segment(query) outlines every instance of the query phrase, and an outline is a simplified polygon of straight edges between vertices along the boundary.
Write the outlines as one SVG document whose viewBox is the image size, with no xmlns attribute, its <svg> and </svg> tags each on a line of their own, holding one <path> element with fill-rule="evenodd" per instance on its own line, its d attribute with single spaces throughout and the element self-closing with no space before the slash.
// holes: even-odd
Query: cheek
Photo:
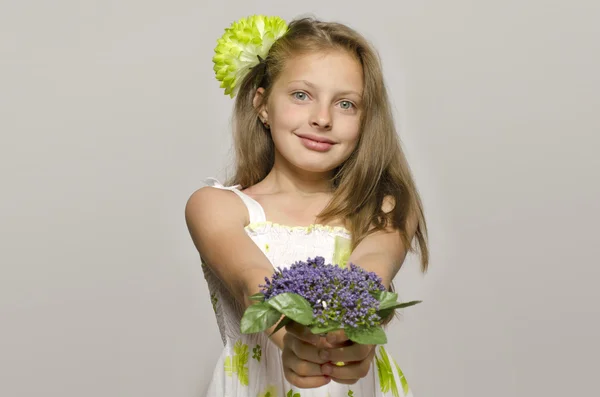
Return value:
<svg viewBox="0 0 600 397">
<path fill-rule="evenodd" d="M 356 117 L 346 119 L 339 125 L 339 129 L 343 134 L 344 139 L 349 142 L 347 143 L 356 144 L 360 135 L 360 118 Z"/>
<path fill-rule="evenodd" d="M 288 127 L 292 126 L 298 122 L 298 120 L 302 118 L 302 111 L 301 107 L 295 105 L 290 103 L 283 102 L 279 104 L 270 111 L 270 113 L 273 117 L 273 121 L 280 127 Z"/>
</svg>

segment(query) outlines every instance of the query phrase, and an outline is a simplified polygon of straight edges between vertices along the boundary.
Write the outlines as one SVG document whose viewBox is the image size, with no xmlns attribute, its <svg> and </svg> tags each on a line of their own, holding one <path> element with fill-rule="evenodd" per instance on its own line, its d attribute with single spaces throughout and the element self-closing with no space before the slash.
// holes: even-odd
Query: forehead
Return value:
<svg viewBox="0 0 600 397">
<path fill-rule="evenodd" d="M 362 67 L 358 60 L 346 52 L 342 51 L 330 51 L 294 56 L 287 61 L 278 80 L 279 85 L 288 86 L 293 81 L 305 81 L 313 85 L 318 89 L 336 91 L 355 91 L 362 94 L 363 88 L 363 72 Z"/>
</svg>

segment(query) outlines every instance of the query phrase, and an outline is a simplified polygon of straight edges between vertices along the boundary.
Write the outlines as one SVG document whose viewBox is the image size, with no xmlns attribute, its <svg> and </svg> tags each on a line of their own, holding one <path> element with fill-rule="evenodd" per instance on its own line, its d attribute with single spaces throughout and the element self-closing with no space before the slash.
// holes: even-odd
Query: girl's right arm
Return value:
<svg viewBox="0 0 600 397">
<path fill-rule="evenodd" d="M 224 284 L 235 299 L 241 304 L 244 309 L 253 303 L 248 297 L 260 291 L 259 284 L 265 284 L 265 277 L 271 277 L 275 271 L 269 260 L 246 233 L 244 227 L 248 219 L 248 213 L 246 207 L 240 199 L 234 192 L 211 187 L 202 187 L 193 193 L 186 203 L 185 212 L 186 223 L 193 242 L 203 261 L 216 275 Z M 286 331 L 282 329 L 270 338 L 279 348 L 283 349 L 283 337 Z M 264 332 L 270 335 L 275 326 Z"/>
</svg>

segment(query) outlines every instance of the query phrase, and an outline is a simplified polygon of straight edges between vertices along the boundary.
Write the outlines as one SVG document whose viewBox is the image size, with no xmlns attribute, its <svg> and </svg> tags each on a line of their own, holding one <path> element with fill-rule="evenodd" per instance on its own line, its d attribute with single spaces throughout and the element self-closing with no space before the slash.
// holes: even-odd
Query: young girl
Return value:
<svg viewBox="0 0 600 397">
<path fill-rule="evenodd" d="M 322 255 L 328 263 L 353 263 L 380 276 L 386 288 L 393 290 L 392 281 L 415 240 L 421 251 L 422 270 L 426 272 L 428 261 L 426 231 L 421 202 L 396 134 L 378 57 L 367 41 L 355 31 L 343 25 L 304 18 L 285 24 L 280 18 L 256 16 L 238 21 L 221 39 L 214 59 L 217 76 L 228 94 L 236 97 L 234 138 L 237 157 L 235 175 L 224 184 L 213 178 L 206 178 L 206 184 L 191 195 L 185 209 L 186 221 L 193 241 L 199 253 L 224 346 L 206 396 L 282 397 L 411 396 L 411 391 L 398 365 L 382 346 L 354 344 L 340 331 L 330 333 L 324 338 L 312 334 L 306 327 L 293 323 L 269 337 L 274 327 L 263 333 L 246 335 L 240 333 L 240 319 L 267 276 L 271 277 L 276 267 L 284 268 L 297 261 Z M 249 44 L 248 48 L 226 48 L 236 36 Z M 227 54 L 235 54 L 237 61 L 226 60 Z"/>
</svg>

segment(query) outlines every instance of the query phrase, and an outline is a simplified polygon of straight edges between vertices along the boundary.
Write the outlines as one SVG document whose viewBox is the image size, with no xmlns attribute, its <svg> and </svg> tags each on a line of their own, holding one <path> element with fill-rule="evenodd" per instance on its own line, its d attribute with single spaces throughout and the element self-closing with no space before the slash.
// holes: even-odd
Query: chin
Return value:
<svg viewBox="0 0 600 397">
<path fill-rule="evenodd" d="M 337 167 L 342 163 L 337 161 L 331 162 L 333 161 L 292 161 L 293 165 L 305 171 L 317 173 L 325 173 L 333 171 Z"/>
</svg>

